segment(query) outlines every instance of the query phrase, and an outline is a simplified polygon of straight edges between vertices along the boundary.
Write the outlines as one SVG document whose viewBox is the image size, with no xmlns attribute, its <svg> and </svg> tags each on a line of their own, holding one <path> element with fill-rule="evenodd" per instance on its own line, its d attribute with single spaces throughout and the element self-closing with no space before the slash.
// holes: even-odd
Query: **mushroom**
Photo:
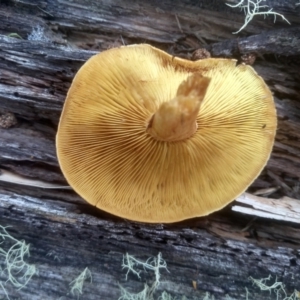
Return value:
<svg viewBox="0 0 300 300">
<path fill-rule="evenodd" d="M 269 158 L 274 141 L 277 123 L 274 102 L 271 92 L 260 76 L 249 66 L 243 64 L 237 65 L 234 59 L 209 59 L 190 61 L 172 56 L 149 45 L 141 44 L 110 49 L 90 58 L 77 73 L 69 90 L 61 116 L 56 139 L 58 159 L 64 176 L 75 191 L 91 204 L 114 215 L 137 221 L 155 223 L 167 223 L 207 215 L 224 207 L 245 191 L 260 173 Z"/>
</svg>

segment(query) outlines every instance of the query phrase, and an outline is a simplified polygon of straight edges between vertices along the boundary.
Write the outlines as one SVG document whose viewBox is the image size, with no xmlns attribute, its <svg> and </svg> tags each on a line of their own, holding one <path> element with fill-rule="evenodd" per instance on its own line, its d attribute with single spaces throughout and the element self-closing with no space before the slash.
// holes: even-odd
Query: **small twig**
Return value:
<svg viewBox="0 0 300 300">
<path fill-rule="evenodd" d="M 120 37 L 123 45 L 125 46 L 126 45 L 122 36 L 121 34 Z"/>
<path fill-rule="evenodd" d="M 42 7 L 37 6 L 38 10 L 39 9 L 46 14 L 52 17 L 55 17 L 53 15 L 41 8 Z"/>
<path fill-rule="evenodd" d="M 272 178 L 276 183 L 277 184 L 281 186 L 285 191 L 288 196 L 292 196 L 291 191 L 292 193 L 292 188 L 289 187 L 286 183 L 282 181 L 280 177 L 273 173 L 272 171 L 268 170 L 267 171 L 268 176 Z"/>
<path fill-rule="evenodd" d="M 179 29 L 182 34 L 183 32 L 183 31 L 180 23 L 177 15 L 175 13 L 175 16 L 177 23 Z"/>
<path fill-rule="evenodd" d="M 277 187 L 272 187 L 268 188 L 260 189 L 254 192 L 253 194 L 256 195 L 268 196 L 277 191 L 280 189 L 280 186 L 275 186 Z"/>
</svg>

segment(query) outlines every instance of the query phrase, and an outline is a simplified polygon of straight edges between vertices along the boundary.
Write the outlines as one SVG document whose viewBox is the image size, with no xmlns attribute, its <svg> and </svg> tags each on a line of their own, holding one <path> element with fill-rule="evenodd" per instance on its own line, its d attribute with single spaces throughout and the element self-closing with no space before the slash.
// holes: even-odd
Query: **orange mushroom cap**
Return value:
<svg viewBox="0 0 300 300">
<path fill-rule="evenodd" d="M 90 58 L 77 73 L 69 90 L 62 113 L 56 138 L 58 159 L 62 170 L 67 180 L 77 193 L 90 203 L 105 211 L 132 220 L 155 223 L 160 222 L 174 222 L 189 218 L 206 215 L 222 208 L 246 190 L 263 169 L 271 153 L 276 131 L 276 113 L 272 94 L 264 82 L 251 67 L 243 64 L 237 66 L 235 60 L 227 59 L 207 59 L 194 62 L 175 57 L 148 45 L 143 44 L 110 49 Z"/>
</svg>

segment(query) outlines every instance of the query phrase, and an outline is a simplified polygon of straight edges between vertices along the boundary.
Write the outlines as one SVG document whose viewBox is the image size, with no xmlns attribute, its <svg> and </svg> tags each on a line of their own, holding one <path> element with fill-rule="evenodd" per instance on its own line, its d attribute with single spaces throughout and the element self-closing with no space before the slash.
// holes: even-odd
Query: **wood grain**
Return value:
<svg viewBox="0 0 300 300">
<path fill-rule="evenodd" d="M 278 129 L 273 152 L 266 168 L 249 189 L 251 193 L 259 189 L 277 187 L 271 197 L 278 198 L 285 196 L 300 199 L 299 187 L 300 169 L 300 95 L 299 47 L 285 48 L 280 46 L 280 41 L 273 43 L 270 35 L 282 37 L 287 47 L 299 42 L 300 11 L 293 0 L 267 2 L 292 22 L 291 26 L 279 20 L 274 24 L 272 18 L 256 17 L 238 37 L 231 33 L 240 29 L 245 17 L 243 12 L 226 7 L 225 2 L 237 3 L 234 1 L 194 1 L 190 0 L 142 1 L 117 0 L 105 1 L 81 0 L 66 1 L 60 0 L 7 0 L 0 3 L 0 126 L 2 115 L 13 114 L 18 122 L 0 129 L 0 168 L 29 179 L 37 179 L 49 183 L 63 185 L 67 184 L 60 171 L 55 152 L 55 133 L 66 94 L 74 76 L 82 64 L 93 54 L 111 47 L 135 43 L 149 43 L 174 55 L 190 59 L 194 50 L 209 46 L 214 56 L 220 55 L 240 60 L 242 54 L 251 50 L 255 41 L 257 58 L 253 67 L 269 86 L 273 92 L 278 114 Z M 126 271 L 121 268 L 123 254 L 127 252 L 144 260 L 161 252 L 168 265 L 169 272 L 162 271 L 162 282 L 159 286 L 155 299 L 165 290 L 173 296 L 202 299 L 207 291 L 219 299 L 225 299 L 227 294 L 233 299 L 240 300 L 245 298 L 245 287 L 251 293 L 249 300 L 273 299 L 269 292 L 262 292 L 250 282 L 249 277 L 262 278 L 272 275 L 285 284 L 289 294 L 300 287 L 299 225 L 286 222 L 254 217 L 231 211 L 231 205 L 219 212 L 206 217 L 168 225 L 150 225 L 131 222 L 111 216 L 90 206 L 71 190 L 47 189 L 4 182 L 0 182 L 0 226 L 12 226 L 6 229 L 15 237 L 31 244 L 31 255 L 27 260 L 36 265 L 40 275 L 35 275 L 24 289 L 16 290 L 7 282 L 5 286 L 11 299 L 76 299 L 70 292 L 69 283 L 87 267 L 91 270 L 94 281 L 85 283 L 81 299 L 117 299 L 121 296 L 118 282 L 135 292 L 141 291 L 146 281 L 151 282 L 153 276 L 149 273 L 144 274 L 141 280 L 133 275 L 125 282 Z M 28 36 L 38 28 L 44 31 L 39 41 L 28 40 Z M 0 272 L 0 282 L 6 282 L 5 274 Z M 10 37 L 11 33 L 17 33 L 22 39 Z M 0 287 L 0 299 L 7 297 Z M 233 51 L 238 40 L 240 52 Z M 0 256 L 0 267 L 4 266 Z M 269 36 L 265 43 L 264 36 Z"/>
</svg>

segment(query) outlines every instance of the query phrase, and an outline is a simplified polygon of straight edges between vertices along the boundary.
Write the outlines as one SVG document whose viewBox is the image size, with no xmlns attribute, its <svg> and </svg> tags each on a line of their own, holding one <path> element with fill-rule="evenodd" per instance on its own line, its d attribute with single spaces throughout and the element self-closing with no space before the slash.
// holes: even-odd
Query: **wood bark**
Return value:
<svg viewBox="0 0 300 300">
<path fill-rule="evenodd" d="M 10 1 L 0 2 L 0 127 L 0 168 L 24 177 L 62 185 L 67 184 L 60 171 L 55 151 L 55 133 L 66 94 L 73 78 L 80 66 L 92 55 L 108 48 L 127 44 L 147 42 L 180 57 L 190 58 L 194 50 L 205 47 L 211 50 L 213 56 L 225 56 L 239 60 L 242 54 L 254 52 L 257 58 L 253 66 L 256 71 L 267 83 L 274 94 L 278 115 L 278 130 L 273 152 L 267 167 L 248 190 L 253 192 L 263 188 L 277 188 L 272 198 L 287 196 L 299 199 L 300 157 L 299 43 L 300 9 L 292 0 L 273 2 L 274 10 L 283 14 L 293 24 L 289 25 L 278 19 L 274 25 L 272 18 L 255 17 L 238 37 L 232 33 L 240 28 L 244 21 L 244 13 L 227 7 L 224 1 L 142 1 L 28 0 Z M 151 272 L 144 273 L 141 280 L 132 274 L 125 280 L 126 270 L 122 270 L 122 257 L 126 252 L 144 260 L 161 252 L 167 263 L 169 272 L 162 270 L 161 282 L 155 295 L 156 300 L 163 290 L 178 298 L 184 295 L 189 299 L 203 299 L 207 291 L 217 299 L 225 299 L 226 295 L 236 300 L 245 299 L 245 287 L 250 291 L 249 299 L 276 299 L 274 294 L 261 291 L 250 282 L 249 277 L 264 278 L 270 274 L 285 284 L 289 294 L 300 287 L 300 229 L 298 224 L 252 217 L 231 211 L 231 206 L 209 216 L 169 225 L 148 225 L 123 220 L 94 209 L 71 190 L 47 189 L 0 182 L 0 226 L 12 226 L 6 229 L 14 236 L 31 244 L 31 256 L 27 259 L 36 265 L 40 275 L 33 277 L 25 288 L 17 290 L 8 282 L 4 285 L 11 299 L 77 299 L 70 292 L 69 283 L 87 267 L 91 270 L 93 281 L 84 283 L 82 299 L 118 299 L 121 295 L 118 283 L 135 292 L 142 291 L 145 282 L 151 283 L 154 277 Z M 0 271 L 0 284 L 6 281 L 6 273 Z M 0 286 L 0 299 L 7 297 Z M 28 40 L 28 36 L 34 33 L 37 40 Z M 0 255 L 0 268 L 4 266 Z"/>
</svg>

